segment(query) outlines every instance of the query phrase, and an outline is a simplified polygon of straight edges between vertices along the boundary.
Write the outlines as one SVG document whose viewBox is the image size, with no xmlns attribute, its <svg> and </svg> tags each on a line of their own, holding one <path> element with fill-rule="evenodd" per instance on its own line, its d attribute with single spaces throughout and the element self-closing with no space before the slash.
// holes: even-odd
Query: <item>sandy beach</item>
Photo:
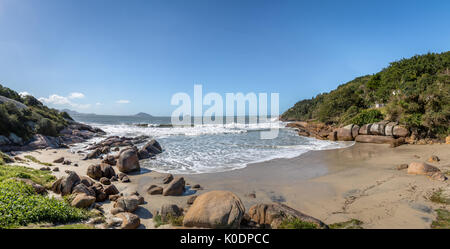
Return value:
<svg viewBox="0 0 450 249">
<path fill-rule="evenodd" d="M 237 194 L 243 202 L 247 211 L 253 205 L 259 203 L 281 202 L 302 212 L 322 220 L 328 224 L 355 219 L 361 220 L 364 228 L 429 228 L 436 215 L 433 210 L 439 208 L 439 204 L 434 203 L 429 200 L 430 195 L 441 188 L 446 195 L 450 193 L 449 181 L 442 182 L 420 175 L 408 175 L 405 170 L 397 170 L 396 165 L 417 161 L 424 162 L 433 154 L 440 158 L 439 163 L 430 163 L 445 172 L 450 171 L 450 144 L 418 145 L 404 145 L 393 149 L 387 145 L 365 144 L 357 143 L 349 148 L 331 150 L 311 151 L 293 159 L 278 159 L 249 165 L 242 169 L 219 173 L 183 175 L 188 185 L 201 184 L 202 190 L 195 191 L 188 189 L 185 196 L 162 196 L 148 195 L 145 190 L 152 184 L 161 185 L 162 178 L 166 175 L 158 172 L 142 169 L 140 173 L 130 174 L 131 183 L 113 182 L 121 192 L 127 194 L 136 191 L 144 196 L 146 203 L 135 212 L 141 217 L 141 228 L 154 228 L 152 218 L 163 204 L 168 203 L 176 204 L 187 209 L 187 199 L 193 194 L 197 195 L 213 190 L 228 190 Z M 81 155 L 72 153 L 67 149 L 50 149 L 23 153 L 18 156 L 32 155 L 42 162 L 53 162 L 56 158 L 63 157 L 72 161 L 71 166 L 56 164 L 50 168 L 59 167 L 59 172 L 53 172 L 58 177 L 64 176 L 64 170 L 71 170 L 85 176 L 88 165 L 101 162 L 97 159 L 83 161 Z M 107 201 L 103 206 L 106 215 L 110 215 L 108 211 L 113 205 Z M 27 162 L 24 166 L 39 168 L 44 167 L 38 163 Z M 159 228 L 168 228 L 168 224 Z M 75 162 L 79 166 L 73 166 Z"/>
</svg>

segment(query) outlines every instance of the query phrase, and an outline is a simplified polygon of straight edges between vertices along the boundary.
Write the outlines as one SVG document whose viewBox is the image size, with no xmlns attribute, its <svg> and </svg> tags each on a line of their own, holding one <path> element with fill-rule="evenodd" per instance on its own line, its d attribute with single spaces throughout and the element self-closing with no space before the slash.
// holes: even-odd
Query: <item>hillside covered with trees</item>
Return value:
<svg viewBox="0 0 450 249">
<path fill-rule="evenodd" d="M 12 133 L 20 137 L 25 141 L 31 138 L 35 134 L 37 133 L 50 136 L 57 136 L 59 131 L 68 125 L 67 120 L 73 120 L 67 113 L 58 111 L 58 110 L 49 108 L 31 95 L 21 96 L 16 92 L 6 87 L 0 86 L 0 135 L 8 137 Z"/>
<path fill-rule="evenodd" d="M 390 63 L 388 67 L 375 74 L 360 77 L 341 85 L 336 89 L 328 93 L 320 94 L 313 98 L 300 101 L 280 116 L 283 120 L 296 121 L 304 121 L 313 120 L 323 122 L 332 125 L 340 126 L 352 123 L 360 125 L 385 120 L 397 121 L 407 126 L 414 133 L 423 137 L 443 137 L 450 134 L 450 51 L 438 54 L 430 53 Z"/>
</svg>

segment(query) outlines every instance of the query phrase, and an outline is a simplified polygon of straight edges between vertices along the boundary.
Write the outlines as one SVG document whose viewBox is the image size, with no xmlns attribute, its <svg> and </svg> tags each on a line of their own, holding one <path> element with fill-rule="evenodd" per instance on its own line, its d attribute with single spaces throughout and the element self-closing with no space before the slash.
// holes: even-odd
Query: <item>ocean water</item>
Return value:
<svg viewBox="0 0 450 249">
<path fill-rule="evenodd" d="M 103 129 L 109 135 L 126 136 L 130 137 L 142 135 L 152 136 L 160 143 L 164 150 L 162 154 L 157 155 L 156 159 L 149 159 L 141 161 L 141 166 L 159 172 L 183 174 L 190 174 L 222 172 L 246 167 L 250 163 L 260 162 L 278 158 L 292 158 L 312 150 L 321 150 L 341 148 L 349 146 L 353 143 L 325 141 L 298 136 L 293 129 L 285 127 L 286 123 L 273 119 L 255 124 L 235 123 L 219 125 L 208 124 L 191 127 L 175 127 L 170 125 L 170 117 L 153 117 L 145 118 L 129 116 L 84 115 L 80 116 L 72 115 L 75 120 Z M 279 131 L 278 137 L 273 139 L 260 139 L 260 132 L 265 131 L 271 128 L 278 127 Z M 82 144 L 76 148 L 81 148 L 87 146 Z M 95 138 L 91 143 L 101 139 Z"/>
</svg>

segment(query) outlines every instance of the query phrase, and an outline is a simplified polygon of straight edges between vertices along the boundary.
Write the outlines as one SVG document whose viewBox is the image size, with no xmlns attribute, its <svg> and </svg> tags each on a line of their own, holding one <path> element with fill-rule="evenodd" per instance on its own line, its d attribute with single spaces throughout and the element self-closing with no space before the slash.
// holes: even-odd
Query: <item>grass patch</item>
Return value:
<svg viewBox="0 0 450 249">
<path fill-rule="evenodd" d="M 4 180 L 17 177 L 18 178 L 30 179 L 34 182 L 42 185 L 45 186 L 52 183 L 56 178 L 51 173 L 47 171 L 36 170 L 34 169 L 22 166 L 6 165 L 0 165 L 0 182 L 4 181 Z"/>
<path fill-rule="evenodd" d="M 88 212 L 84 210 L 72 207 L 67 203 L 63 201 L 36 194 L 32 187 L 22 182 L 18 182 L 11 179 L 0 181 L 0 228 L 13 228 L 23 226 L 34 223 L 50 222 L 56 224 L 61 224 L 71 222 L 75 222 L 86 219 L 88 216 Z"/>
<path fill-rule="evenodd" d="M 316 229 L 318 228 L 316 224 L 308 222 L 303 221 L 297 218 L 293 218 L 289 219 L 285 219 L 278 227 L 280 229 Z"/>
<path fill-rule="evenodd" d="M 352 219 L 348 221 L 331 224 L 329 226 L 330 229 L 363 229 L 361 225 L 363 224 L 363 222 L 359 220 L 355 219 Z"/>
<path fill-rule="evenodd" d="M 50 163 L 42 162 L 37 159 L 34 157 L 30 155 L 23 156 L 25 157 L 25 158 L 30 160 L 36 163 L 47 166 L 54 166 Z"/>
<path fill-rule="evenodd" d="M 168 221 L 163 221 L 161 215 L 158 214 L 153 217 L 153 221 L 155 226 L 155 228 L 157 228 L 162 225 L 169 224 L 170 224 L 173 226 L 182 226 L 183 224 L 183 222 L 184 216 L 173 217 L 173 216 L 169 214 L 166 218 L 167 218 Z"/>
<path fill-rule="evenodd" d="M 438 209 L 436 210 L 437 216 L 436 220 L 432 222 L 431 228 L 438 229 L 450 229 L 450 211 L 449 211 L 442 209 Z"/>
<path fill-rule="evenodd" d="M 58 226 L 51 227 L 45 228 L 48 229 L 64 229 L 62 230 L 71 229 L 69 230 L 78 229 L 94 229 L 96 228 L 92 225 L 87 224 L 83 224 L 79 223 L 80 224 L 70 224 Z"/>
<path fill-rule="evenodd" d="M 437 190 L 439 191 L 434 192 L 430 198 L 429 199 L 433 202 L 441 204 L 450 204 L 450 199 L 445 197 L 442 193 L 444 191 L 441 189 Z"/>
</svg>

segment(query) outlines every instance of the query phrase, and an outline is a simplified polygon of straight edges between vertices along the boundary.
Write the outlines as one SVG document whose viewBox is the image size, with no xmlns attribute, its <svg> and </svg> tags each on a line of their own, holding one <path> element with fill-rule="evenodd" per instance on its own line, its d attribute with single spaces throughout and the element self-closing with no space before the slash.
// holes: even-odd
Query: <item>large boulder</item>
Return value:
<svg viewBox="0 0 450 249">
<path fill-rule="evenodd" d="M 370 131 L 372 124 L 364 124 L 364 125 L 360 127 L 358 134 L 361 135 L 369 135 L 370 133 Z"/>
<path fill-rule="evenodd" d="M 73 200 L 72 199 L 71 205 L 78 208 L 88 208 L 95 202 L 96 198 L 92 196 L 87 195 L 83 193 L 81 194 L 77 194 Z"/>
<path fill-rule="evenodd" d="M 377 135 L 384 136 L 385 134 L 385 128 L 389 121 L 382 121 L 372 124 L 371 128 L 370 129 L 370 135 Z"/>
<path fill-rule="evenodd" d="M 177 206 L 178 205 L 172 204 L 163 204 L 160 209 L 159 214 L 161 216 L 161 220 L 164 222 L 170 221 L 168 220 L 171 218 L 176 218 L 182 215 L 183 213 L 182 209 Z"/>
<path fill-rule="evenodd" d="M 251 207 L 250 208 L 248 213 L 250 217 L 251 221 L 256 223 L 263 227 L 277 229 L 284 220 L 289 219 L 298 219 L 302 221 L 311 223 L 315 224 L 319 228 L 329 228 L 326 224 L 319 220 L 315 218 L 302 213 L 292 208 L 280 203 L 275 203 L 271 204 L 258 204 Z"/>
<path fill-rule="evenodd" d="M 394 125 L 393 131 L 393 135 L 397 137 L 406 137 L 410 134 L 409 130 L 405 127 L 404 126 L 396 125 L 395 127 Z"/>
<path fill-rule="evenodd" d="M 353 125 L 352 130 L 352 139 L 353 139 L 357 138 L 355 137 L 358 136 L 360 127 L 357 125 Z"/>
<path fill-rule="evenodd" d="M 122 219 L 121 229 L 135 229 L 139 227 L 140 225 L 140 219 L 137 215 L 127 212 L 120 212 L 115 216 L 121 219 Z"/>
<path fill-rule="evenodd" d="M 386 144 L 390 144 L 394 142 L 395 142 L 396 139 L 394 137 L 390 136 L 369 135 L 368 135 L 358 135 L 355 139 L 356 142 L 365 143 L 369 143 Z"/>
<path fill-rule="evenodd" d="M 126 212 L 133 212 L 139 207 L 140 201 L 138 196 L 133 195 L 131 196 L 121 197 L 117 199 L 115 203 L 114 204 L 114 208 L 118 208 Z"/>
<path fill-rule="evenodd" d="M 147 190 L 147 193 L 150 195 L 159 195 L 163 193 L 163 188 L 155 185 L 151 185 Z"/>
<path fill-rule="evenodd" d="M 87 175 L 93 179 L 97 180 L 101 178 L 102 176 L 103 175 L 101 166 L 98 164 L 94 164 L 96 165 L 90 165 L 87 169 Z"/>
<path fill-rule="evenodd" d="M 94 197 L 94 200 L 96 196 L 94 188 L 88 187 L 84 184 L 83 183 L 79 183 L 73 188 L 72 193 L 73 194 L 86 194 L 86 195 Z"/>
<path fill-rule="evenodd" d="M 119 194 L 119 192 L 117 188 L 116 189 L 115 185 L 112 184 L 104 188 L 104 193 L 105 191 L 106 195 L 110 196 L 111 195 L 115 195 Z"/>
<path fill-rule="evenodd" d="M 120 154 L 116 164 L 119 171 L 125 173 L 135 171 L 139 171 L 140 169 L 139 159 L 137 153 L 137 151 L 131 148 L 123 151 Z"/>
<path fill-rule="evenodd" d="M 151 156 L 147 150 L 143 148 L 141 148 L 138 152 L 138 156 L 139 160 L 147 159 L 151 157 Z"/>
<path fill-rule="evenodd" d="M 407 172 L 409 174 L 428 175 L 431 173 L 437 172 L 441 172 L 440 171 L 437 167 L 421 162 L 413 162 L 409 164 Z"/>
<path fill-rule="evenodd" d="M 241 200 L 234 193 L 227 191 L 211 191 L 198 196 L 186 214 L 183 221 L 183 225 L 187 227 L 223 228 L 238 228 L 245 212 L 245 208 Z"/>
<path fill-rule="evenodd" d="M 385 129 L 385 135 L 388 136 L 393 136 L 393 131 L 394 127 L 399 123 L 396 122 L 388 122 L 390 123 L 386 124 Z"/>
<path fill-rule="evenodd" d="M 337 132 L 337 139 L 341 141 L 353 141 L 352 131 L 353 125 L 354 124 L 351 124 L 344 127 L 338 129 Z"/>
<path fill-rule="evenodd" d="M 163 193 L 164 196 L 179 196 L 183 194 L 184 193 L 185 185 L 185 181 L 183 177 L 176 177 L 164 188 Z"/>
<path fill-rule="evenodd" d="M 64 196 L 72 193 L 72 191 L 73 187 L 74 187 L 81 182 L 81 180 L 79 176 L 74 172 L 73 171 L 69 171 L 67 176 L 65 176 L 57 180 L 53 183 L 51 188 L 55 193 L 60 194 Z"/>
<path fill-rule="evenodd" d="M 156 155 L 157 154 L 162 153 L 162 148 L 158 142 L 154 139 L 152 139 L 152 140 L 146 143 L 142 148 L 146 150 L 146 151 L 152 155 Z"/>
<path fill-rule="evenodd" d="M 112 166 L 108 164 L 102 163 L 100 166 L 102 174 L 102 177 L 105 177 L 109 179 L 114 176 L 116 175 L 115 171 Z"/>
</svg>

